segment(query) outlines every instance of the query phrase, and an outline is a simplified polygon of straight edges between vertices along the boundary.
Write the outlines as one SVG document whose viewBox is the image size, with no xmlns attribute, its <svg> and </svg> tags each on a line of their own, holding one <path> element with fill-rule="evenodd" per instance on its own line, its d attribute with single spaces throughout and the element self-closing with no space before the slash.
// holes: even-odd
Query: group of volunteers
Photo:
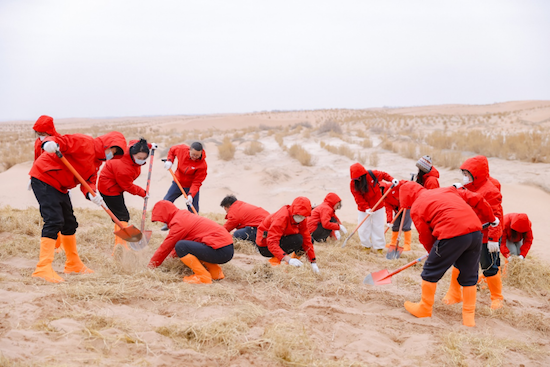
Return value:
<svg viewBox="0 0 550 367">
<path fill-rule="evenodd" d="M 463 303 L 463 324 L 469 326 L 475 326 L 476 283 L 482 278 L 486 281 L 491 294 L 491 309 L 501 308 L 503 299 L 499 251 L 507 258 L 514 255 L 521 259 L 526 257 L 533 240 L 530 221 L 525 213 L 502 214 L 500 183 L 490 176 L 488 160 L 483 156 L 470 157 L 461 166 L 464 182 L 448 187 L 439 188 L 439 173 L 428 156 L 422 156 L 416 164 L 418 171 L 410 180 L 397 180 L 387 172 L 367 169 L 358 162 L 350 166 L 350 189 L 358 208 L 358 232 L 361 245 L 367 251 L 382 253 L 385 247 L 395 246 L 402 231 L 404 237 L 403 251 L 411 250 L 411 226 L 413 222 L 419 234 L 419 240 L 429 254 L 422 272 L 422 294 L 420 303 L 405 302 L 405 310 L 418 317 L 431 317 L 437 283 L 448 269 L 452 268 L 451 286 L 442 301 L 446 304 Z M 271 214 L 262 208 L 239 200 L 234 195 L 226 195 L 220 204 L 227 214 L 224 226 L 198 214 L 200 189 L 207 174 L 206 152 L 200 142 L 189 145 L 181 144 L 170 147 L 164 166 L 175 178 L 164 198 L 153 206 L 151 220 L 162 223 L 169 232 L 150 260 L 149 268 L 157 268 L 168 257 L 177 257 L 194 272 L 182 280 L 188 283 L 209 283 L 225 278 L 220 265 L 232 260 L 234 239 L 250 241 L 273 267 L 283 263 L 299 267 L 303 265 L 301 257 L 305 255 L 315 273 L 320 273 L 313 244 L 324 242 L 330 237 L 338 240 L 348 232 L 335 213 L 343 204 L 337 193 L 328 193 L 322 203 L 313 208 L 308 197 L 300 196 Z M 33 276 L 55 283 L 65 281 L 52 268 L 56 247 L 62 247 L 66 254 L 65 273 L 94 273 L 78 257 L 75 234 L 78 226 L 68 191 L 79 185 L 79 181 L 60 157 L 64 156 L 92 189 L 92 194 L 81 184 L 81 190 L 88 200 L 111 210 L 125 227 L 131 219 L 124 200 L 123 192 L 147 198 L 149 192 L 134 184 L 150 154 L 158 146 L 143 139 L 130 141 L 128 145 L 123 135 L 115 131 L 95 138 L 80 134 L 59 135 L 50 116 L 40 116 L 33 128 L 38 136 L 35 143 L 35 160 L 30 172 L 30 185 L 39 204 L 43 223 L 40 245 L 40 258 Z M 183 194 L 188 209 L 180 210 L 173 202 Z M 385 231 L 392 228 L 391 242 L 386 244 Z M 128 247 L 125 241 L 115 235 L 115 243 Z M 480 265 L 484 276 L 477 276 Z M 175 174 L 171 168 L 177 160 Z M 115 223 L 115 231 L 120 229 Z"/>
</svg>

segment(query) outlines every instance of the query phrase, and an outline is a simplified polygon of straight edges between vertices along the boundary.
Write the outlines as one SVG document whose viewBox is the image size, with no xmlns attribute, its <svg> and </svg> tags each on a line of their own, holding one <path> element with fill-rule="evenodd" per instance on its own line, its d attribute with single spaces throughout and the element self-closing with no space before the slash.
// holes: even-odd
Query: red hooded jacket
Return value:
<svg viewBox="0 0 550 367">
<path fill-rule="evenodd" d="M 54 121 L 52 117 L 43 115 L 38 118 L 33 127 L 33 130 L 40 133 L 46 133 L 51 136 L 55 136 L 56 137 L 61 136 L 55 129 L 54 125 Z M 42 147 L 42 141 L 38 138 L 36 138 L 34 146 L 35 156 L 35 160 L 43 153 Z"/>
<path fill-rule="evenodd" d="M 87 135 L 77 134 L 63 135 L 55 137 L 51 136 L 46 138 L 43 143 L 47 141 L 55 141 L 59 146 L 60 151 L 76 170 L 91 187 L 96 192 L 97 171 L 106 158 L 105 155 L 105 150 L 114 146 L 117 146 L 124 150 L 127 148 L 124 136 L 119 132 L 114 131 L 96 138 L 93 138 Z M 80 184 L 78 180 L 60 160 L 55 154 L 46 153 L 40 155 L 33 165 L 29 173 L 31 177 L 34 177 L 46 183 L 64 193 Z M 80 190 L 86 195 L 87 191 L 82 185 Z M 122 156 L 115 155 L 115 159 Z"/>
<path fill-rule="evenodd" d="M 336 194 L 331 192 L 327 194 L 323 202 L 312 210 L 311 215 L 308 219 L 308 229 L 311 234 L 316 230 L 319 223 L 321 223 L 322 227 L 328 230 L 339 230 L 340 224 L 341 223 L 339 219 L 335 213 L 334 206 L 341 201 L 340 197 Z M 334 216 L 338 222 L 335 223 L 330 221 Z"/>
<path fill-rule="evenodd" d="M 301 234 L 303 239 L 302 247 L 311 262 L 315 261 L 315 255 L 308 226 L 308 218 L 311 214 L 311 205 L 310 200 L 305 197 L 297 197 L 291 205 L 286 205 L 274 213 L 266 217 L 259 226 L 257 232 L 256 244 L 260 247 L 267 247 L 274 256 L 280 260 L 286 255 L 280 246 L 281 237 L 294 234 Z M 296 223 L 293 218 L 293 215 L 301 215 L 306 217 L 302 222 Z M 264 232 L 267 232 L 267 237 L 264 238 Z"/>
<path fill-rule="evenodd" d="M 225 219 L 227 219 L 223 227 L 229 232 L 236 228 L 240 229 L 248 226 L 253 227 L 258 227 L 261 223 L 269 214 L 267 211 L 262 208 L 237 200 L 229 208 Z"/>
<path fill-rule="evenodd" d="M 450 187 L 428 190 L 414 182 L 407 182 L 400 189 L 400 202 L 403 208 L 410 209 L 411 217 L 419 234 L 419 240 L 429 253 L 436 240 L 448 239 L 482 230 L 480 219 L 484 222 L 493 222 L 495 218 L 490 206 L 482 196 L 467 190 Z"/>
<path fill-rule="evenodd" d="M 380 185 L 375 185 L 375 181 L 364 167 L 359 163 L 355 163 L 350 168 L 350 174 L 351 180 L 350 185 L 350 189 L 355 199 L 359 211 L 365 211 L 368 209 L 373 207 L 379 200 L 382 196 Z M 365 194 L 355 190 L 354 180 L 364 175 L 366 175 L 368 189 Z M 383 180 L 390 182 L 394 179 L 387 173 L 382 171 L 372 170 L 379 183 Z M 379 205 L 377 210 L 383 207 L 383 205 Z"/>
<path fill-rule="evenodd" d="M 189 194 L 195 197 L 207 175 L 206 151 L 203 148 L 201 158 L 197 160 L 191 160 L 189 153 L 190 147 L 184 144 L 179 145 L 175 145 L 170 148 L 168 153 L 167 160 L 173 162 L 177 157 L 178 161 L 177 170 L 175 171 L 175 175 L 183 188 L 190 188 Z"/>
<path fill-rule="evenodd" d="M 498 217 L 501 223 L 495 227 L 490 227 L 483 230 L 483 243 L 487 243 L 489 241 L 493 241 L 497 242 L 501 238 L 502 232 L 503 211 L 502 208 L 502 196 L 500 192 L 489 179 L 489 170 L 488 161 L 485 156 L 476 156 L 466 160 L 461 166 L 460 169 L 469 171 L 473 178 L 473 182 L 463 186 L 469 190 L 479 194 L 490 204 L 494 214 Z"/>
<path fill-rule="evenodd" d="M 511 255 L 506 243 L 507 240 L 514 242 L 524 241 L 520 249 L 520 254 L 525 258 L 529 251 L 533 240 L 532 225 L 526 213 L 510 213 L 505 215 L 504 214 L 503 225 L 503 230 L 500 249 L 502 254 L 507 258 Z"/>
<path fill-rule="evenodd" d="M 206 245 L 214 249 L 218 249 L 233 244 L 232 236 L 219 224 L 207 218 L 192 213 L 187 210 L 180 210 L 172 203 L 165 200 L 161 200 L 154 205 L 151 218 L 152 222 L 162 222 L 167 224 L 170 231 L 160 246 L 155 252 L 148 266 L 152 268 L 158 267 L 175 247 L 176 243 L 181 240 L 195 241 Z"/>
<path fill-rule="evenodd" d="M 433 165 L 431 169 L 429 172 L 424 174 L 423 179 L 423 187 L 427 189 L 433 189 L 438 188 L 440 187 L 439 182 L 439 180 L 438 180 L 440 176 L 438 171 Z"/>
<path fill-rule="evenodd" d="M 403 184 L 407 182 L 412 182 L 407 180 L 400 180 L 397 186 L 393 187 L 389 193 L 384 200 L 384 204 L 386 208 L 387 223 L 389 223 L 392 221 L 394 212 L 396 213 L 400 210 L 399 194 L 400 188 Z M 391 188 L 391 184 L 386 182 L 381 182 L 380 184 L 383 188 L 383 193 L 390 188 Z"/>
<path fill-rule="evenodd" d="M 136 164 L 130 152 L 130 147 L 137 143 L 139 140 L 131 140 L 128 147 L 121 159 L 107 161 L 100 174 L 98 182 L 98 189 L 102 195 L 111 196 L 116 196 L 120 195 L 125 191 L 133 195 L 145 197 L 146 193 L 144 189 L 132 183 L 141 175 L 141 165 Z"/>
</svg>

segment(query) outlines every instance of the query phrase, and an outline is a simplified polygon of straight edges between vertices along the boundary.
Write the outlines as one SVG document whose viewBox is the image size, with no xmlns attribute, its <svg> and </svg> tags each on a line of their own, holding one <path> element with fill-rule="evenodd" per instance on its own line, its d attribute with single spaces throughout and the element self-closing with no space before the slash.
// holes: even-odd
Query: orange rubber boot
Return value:
<svg viewBox="0 0 550 367">
<path fill-rule="evenodd" d="M 55 245 L 55 253 L 59 253 L 63 251 L 63 248 L 61 246 L 61 232 L 58 232 L 58 236 Z"/>
<path fill-rule="evenodd" d="M 270 262 L 271 266 L 275 267 L 280 265 L 281 261 L 277 258 L 275 257 L 273 257 L 269 259 L 269 264 Z"/>
<path fill-rule="evenodd" d="M 386 246 L 384 247 L 389 248 L 390 246 L 394 246 L 396 245 L 398 236 L 398 232 L 393 232 L 392 230 L 392 235 L 390 243 L 386 244 Z"/>
<path fill-rule="evenodd" d="M 52 264 L 54 257 L 55 246 L 56 240 L 50 238 L 42 237 L 40 243 L 40 252 L 39 261 L 35 270 L 32 275 L 32 277 L 38 277 L 43 279 L 49 282 L 55 283 L 59 283 L 65 280 L 57 274 L 52 268 Z"/>
<path fill-rule="evenodd" d="M 296 255 L 296 254 L 294 251 L 291 255 L 291 258 L 300 259 L 301 259 L 301 256 Z"/>
<path fill-rule="evenodd" d="M 221 267 L 217 264 L 210 263 L 206 262 L 203 262 L 203 264 L 211 275 L 213 281 L 214 280 L 219 280 L 224 279 L 224 275 Z"/>
<path fill-rule="evenodd" d="M 183 278 L 183 282 L 194 284 L 212 284 L 212 277 L 208 270 L 202 265 L 198 258 L 191 254 L 188 254 L 183 257 L 179 259 L 186 265 L 194 272 L 194 275 L 188 276 Z"/>
<path fill-rule="evenodd" d="M 451 280 L 449 289 L 446 295 L 442 301 L 445 304 L 450 305 L 462 302 L 463 300 L 461 287 L 457 280 L 460 270 L 453 266 L 452 269 Z"/>
<path fill-rule="evenodd" d="M 66 260 L 64 272 L 68 274 L 73 273 L 85 274 L 94 273 L 94 271 L 90 269 L 85 265 L 84 265 L 79 257 L 76 246 L 76 235 L 62 235 L 61 237 L 62 245 L 65 250 L 66 256 Z"/>
<path fill-rule="evenodd" d="M 475 327 L 475 319 L 476 297 L 477 290 L 476 286 L 469 286 L 467 287 L 463 287 L 463 308 L 462 312 L 463 318 L 463 325 L 470 327 Z"/>
<path fill-rule="evenodd" d="M 432 311 L 437 285 L 437 283 L 433 283 L 422 280 L 422 292 L 421 299 L 420 303 L 414 303 L 407 301 L 404 304 L 405 309 L 410 313 L 418 318 L 431 317 Z"/>
<path fill-rule="evenodd" d="M 500 272 L 495 275 L 490 277 L 485 278 L 489 288 L 491 296 L 491 309 L 500 309 L 502 306 L 503 295 L 502 294 L 502 282 Z"/>
<path fill-rule="evenodd" d="M 123 246 L 126 250 L 130 250 L 128 246 L 126 241 L 116 235 L 115 236 L 115 244 L 113 250 L 113 256 L 117 245 L 119 245 Z M 119 227 L 115 222 L 114 226 L 114 230 L 115 232 L 121 229 L 121 227 Z M 126 222 L 121 221 L 121 225 L 122 224 L 125 226 L 123 227 L 127 227 L 128 223 Z"/>
<path fill-rule="evenodd" d="M 412 235 L 412 231 L 405 231 L 407 232 L 403 232 L 404 236 L 404 246 L 403 251 L 411 251 L 411 245 Z"/>
</svg>

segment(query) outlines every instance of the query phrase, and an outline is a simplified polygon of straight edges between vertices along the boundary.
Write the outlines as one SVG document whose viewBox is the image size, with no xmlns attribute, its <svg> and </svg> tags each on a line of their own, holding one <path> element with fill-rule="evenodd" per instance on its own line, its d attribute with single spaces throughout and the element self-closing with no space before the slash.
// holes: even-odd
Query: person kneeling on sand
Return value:
<svg viewBox="0 0 550 367">
<path fill-rule="evenodd" d="M 214 280 L 224 279 L 224 275 L 219 264 L 224 264 L 230 261 L 234 254 L 234 249 L 232 237 L 224 228 L 217 223 L 207 218 L 196 215 L 186 210 L 179 210 L 171 201 L 161 200 L 154 205 L 151 218 L 152 222 L 161 222 L 166 224 L 171 231 L 160 246 L 155 252 L 149 263 L 149 268 L 157 268 L 174 249 L 181 261 L 193 271 L 195 275 L 183 277 L 183 282 L 198 284 L 204 283 L 209 285 Z"/>
<path fill-rule="evenodd" d="M 319 269 L 316 263 L 315 253 L 308 228 L 308 222 L 307 218 L 311 213 L 311 204 L 309 199 L 305 197 L 297 197 L 291 205 L 286 205 L 274 213 L 266 217 L 262 222 L 258 228 L 256 243 L 259 251 L 262 256 L 270 258 L 269 262 L 274 266 L 278 265 L 283 261 L 290 265 L 298 267 L 304 265 L 298 258 L 305 252 L 310 260 L 312 269 L 315 273 L 319 273 Z M 293 253 L 293 257 L 289 256 Z"/>
<path fill-rule="evenodd" d="M 341 223 L 335 212 L 336 210 L 341 209 L 342 206 L 340 197 L 334 193 L 328 193 L 323 202 L 312 210 L 311 215 L 308 219 L 308 229 L 311 234 L 312 241 L 321 242 L 326 242 L 327 238 L 333 233 L 337 240 L 340 240 L 341 236 L 340 230 L 345 234 L 347 234 L 347 230 Z"/>
<path fill-rule="evenodd" d="M 400 189 L 400 202 L 403 207 L 411 210 L 411 217 L 419 234 L 419 240 L 429 253 L 421 274 L 422 280 L 422 293 L 420 303 L 405 302 L 404 306 L 407 311 L 418 318 L 431 317 L 437 283 L 452 265 L 458 269 L 458 283 L 462 286 L 463 304 L 463 325 L 475 327 L 476 286 L 478 278 L 479 260 L 483 235 L 480 219 L 484 222 L 498 223 L 490 205 L 485 201 L 481 195 L 468 191 L 451 187 L 428 190 L 414 182 L 406 182 Z"/>
<path fill-rule="evenodd" d="M 260 224 L 269 214 L 267 211 L 262 208 L 240 201 L 233 195 L 227 195 L 222 201 L 220 205 L 226 212 L 226 221 L 223 227 L 229 232 L 236 228 L 237 230 L 233 233 L 233 237 L 237 239 L 250 241 L 256 244 L 257 228 Z"/>
<path fill-rule="evenodd" d="M 505 215 L 504 214 L 503 225 L 503 229 L 500 248 L 502 253 L 505 258 L 509 259 L 513 256 L 517 256 L 517 258 L 523 260 L 527 255 L 533 242 L 533 235 L 531 227 L 532 225 L 527 215 L 523 213 L 510 213 Z"/>
</svg>

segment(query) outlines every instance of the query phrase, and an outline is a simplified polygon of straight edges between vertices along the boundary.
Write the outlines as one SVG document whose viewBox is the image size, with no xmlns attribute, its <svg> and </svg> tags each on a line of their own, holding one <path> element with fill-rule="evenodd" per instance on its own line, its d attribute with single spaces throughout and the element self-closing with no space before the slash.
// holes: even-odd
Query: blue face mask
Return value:
<svg viewBox="0 0 550 367">
<path fill-rule="evenodd" d="M 106 161 L 107 160 L 113 159 L 114 155 L 110 149 L 109 149 L 105 150 Z"/>
</svg>

